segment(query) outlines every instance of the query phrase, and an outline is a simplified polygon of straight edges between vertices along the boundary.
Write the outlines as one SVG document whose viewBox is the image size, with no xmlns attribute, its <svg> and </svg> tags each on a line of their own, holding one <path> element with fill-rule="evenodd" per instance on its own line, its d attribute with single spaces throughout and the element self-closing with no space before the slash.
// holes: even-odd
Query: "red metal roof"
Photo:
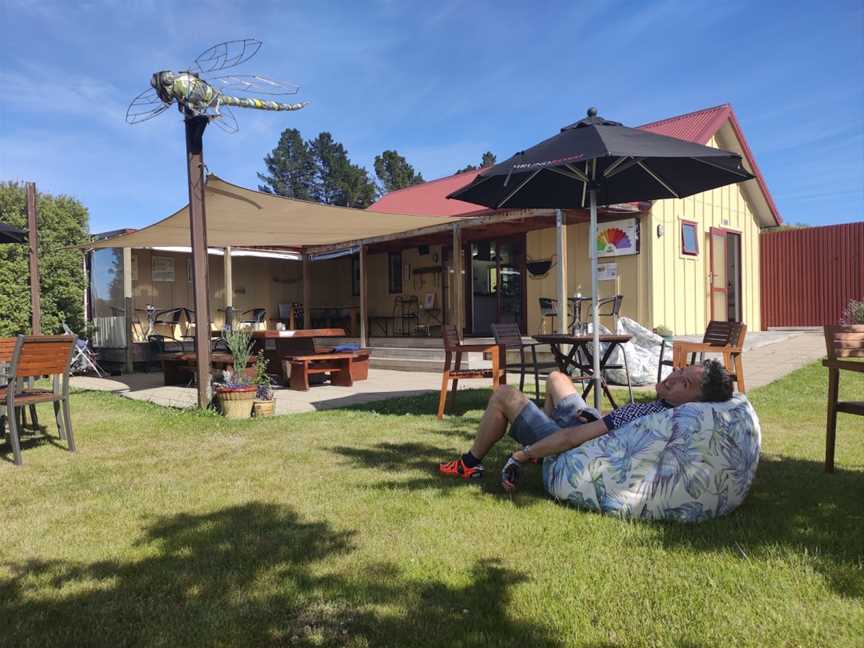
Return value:
<svg viewBox="0 0 864 648">
<path fill-rule="evenodd" d="M 487 208 L 471 203 L 445 198 L 448 194 L 472 182 L 480 170 L 472 170 L 423 183 L 389 193 L 384 196 L 368 208 L 371 211 L 402 214 L 449 216 L 461 216 L 474 213 L 489 212 Z"/>
<path fill-rule="evenodd" d="M 474 170 L 438 179 L 389 193 L 368 208 L 373 211 L 408 214 L 445 216 L 462 216 L 487 212 L 491 210 L 469 203 L 445 198 L 448 194 L 472 182 L 480 171 Z M 741 130 L 731 106 L 724 104 L 642 125 L 638 128 L 655 133 L 705 145 L 727 120 L 739 141 L 745 157 L 765 197 L 770 210 L 777 224 L 783 223 L 781 217 Z"/>
</svg>

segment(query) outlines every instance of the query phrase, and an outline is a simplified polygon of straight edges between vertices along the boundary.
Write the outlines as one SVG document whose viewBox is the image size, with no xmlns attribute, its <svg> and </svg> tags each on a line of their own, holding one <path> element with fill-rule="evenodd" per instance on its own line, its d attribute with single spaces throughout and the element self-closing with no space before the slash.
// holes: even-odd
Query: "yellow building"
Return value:
<svg viewBox="0 0 864 648">
<path fill-rule="evenodd" d="M 666 327 L 676 334 L 701 334 L 711 319 L 744 321 L 752 331 L 760 329 L 759 230 L 780 224 L 780 216 L 729 104 L 642 125 L 645 130 L 739 153 L 755 179 L 678 200 L 666 200 L 599 210 L 599 230 L 610 232 L 612 255 L 599 258 L 610 278 L 600 282 L 600 298 L 623 294 L 621 313 L 651 328 Z M 474 230 L 465 246 L 465 334 L 488 335 L 490 323 L 497 321 L 516 321 L 528 335 L 552 324 L 542 322 L 540 299 L 556 297 L 556 235 L 553 212 L 533 210 L 531 219 Z M 370 283 L 378 288 L 370 294 L 369 312 L 386 313 L 396 297 L 407 294 L 427 295 L 430 291 L 452 316 L 454 305 L 447 302 L 447 287 L 453 280 L 448 263 L 450 252 L 446 242 L 425 249 L 402 247 L 399 261 L 391 259 L 397 251 L 370 256 Z M 490 213 L 476 205 L 445 199 L 449 193 L 471 182 L 478 172 L 470 171 L 387 194 L 370 210 L 454 217 Z M 590 296 L 590 271 L 587 212 L 566 211 L 567 296 Z M 445 281 L 439 286 L 417 280 L 416 270 L 442 264 Z M 401 267 L 404 281 L 397 293 L 391 277 L 395 267 Z M 626 237 L 630 245 L 614 246 Z M 548 266 L 547 272 L 530 272 Z"/>
</svg>

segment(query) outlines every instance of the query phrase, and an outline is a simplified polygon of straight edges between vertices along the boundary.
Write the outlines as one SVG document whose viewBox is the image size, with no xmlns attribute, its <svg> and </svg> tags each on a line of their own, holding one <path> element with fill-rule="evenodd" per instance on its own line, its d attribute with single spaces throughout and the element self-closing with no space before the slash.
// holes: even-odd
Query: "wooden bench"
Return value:
<svg viewBox="0 0 864 648">
<path fill-rule="evenodd" d="M 294 357 L 284 360 L 284 373 L 290 373 L 290 389 L 309 391 L 309 376 L 313 374 L 329 374 L 329 378 L 332 385 L 349 387 L 353 385 L 352 368 L 355 353 L 348 352 L 342 353 L 314 354 Z"/>
<path fill-rule="evenodd" d="M 169 386 L 187 386 L 193 381 L 197 364 L 197 354 L 193 352 L 179 352 L 177 353 L 164 353 L 159 355 L 164 377 L 164 385 Z M 230 353 L 222 352 L 210 352 L 211 369 L 222 370 L 233 367 L 233 357 Z M 250 358 L 249 364 L 254 363 L 254 358 Z"/>
</svg>

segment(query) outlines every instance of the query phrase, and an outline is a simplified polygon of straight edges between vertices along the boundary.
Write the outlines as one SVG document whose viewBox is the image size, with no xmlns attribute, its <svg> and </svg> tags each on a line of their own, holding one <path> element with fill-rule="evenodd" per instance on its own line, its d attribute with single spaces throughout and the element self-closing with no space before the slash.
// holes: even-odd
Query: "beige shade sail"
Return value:
<svg viewBox="0 0 864 648">
<path fill-rule="evenodd" d="M 453 217 L 403 215 L 324 205 L 251 190 L 227 182 L 214 175 L 209 175 L 205 190 L 207 229 L 207 244 L 211 247 L 244 246 L 281 246 L 295 248 L 325 245 L 390 235 L 461 220 Z M 186 246 L 190 245 L 189 212 L 188 205 L 168 217 L 140 230 L 91 243 L 87 248 L 140 248 L 162 246 Z"/>
</svg>

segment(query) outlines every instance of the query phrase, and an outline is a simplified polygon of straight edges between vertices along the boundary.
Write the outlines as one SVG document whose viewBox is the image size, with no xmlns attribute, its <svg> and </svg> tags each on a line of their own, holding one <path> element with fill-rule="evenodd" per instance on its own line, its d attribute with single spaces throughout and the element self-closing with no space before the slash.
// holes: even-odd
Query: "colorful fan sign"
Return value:
<svg viewBox="0 0 864 648">
<path fill-rule="evenodd" d="M 598 256 L 616 256 L 637 254 L 639 250 L 639 224 L 637 219 L 633 218 L 623 220 L 599 223 L 597 236 L 595 244 Z"/>
</svg>

